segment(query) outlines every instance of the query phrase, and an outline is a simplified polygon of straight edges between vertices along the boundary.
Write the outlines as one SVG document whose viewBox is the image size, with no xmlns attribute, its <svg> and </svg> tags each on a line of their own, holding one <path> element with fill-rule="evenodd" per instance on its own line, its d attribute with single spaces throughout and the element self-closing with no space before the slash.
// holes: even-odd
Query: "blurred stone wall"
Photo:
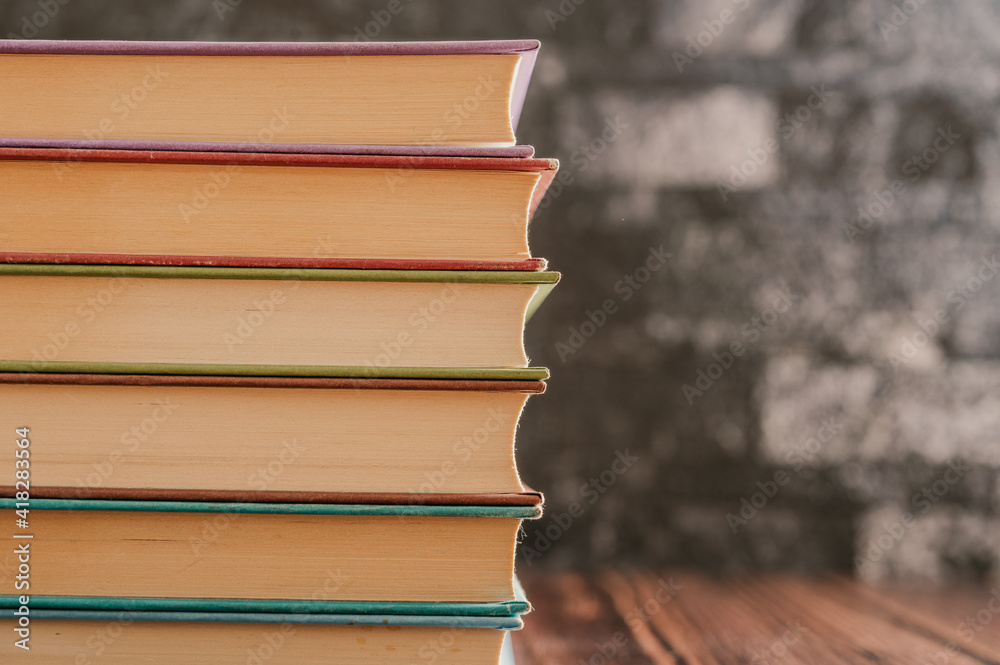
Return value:
<svg viewBox="0 0 1000 665">
<path fill-rule="evenodd" d="M 562 174 L 530 231 L 533 250 L 565 274 L 563 282 L 530 325 L 526 336 L 533 361 L 553 369 L 548 395 L 530 400 L 519 435 L 519 461 L 525 481 L 547 492 L 547 517 L 528 526 L 520 554 L 529 566 L 629 564 L 688 565 L 729 572 L 754 569 L 856 570 L 864 577 L 984 578 L 1000 576 L 1000 282 L 996 260 L 1000 238 L 1000 144 L 998 140 L 1000 9 L 986 0 L 826 1 L 799 0 L 551 0 L 540 2 L 381 0 L 370 2 L 224 0 L 143 2 L 33 0 L 0 5 L 3 33 L 39 38 L 86 38 L 252 40 L 443 39 L 539 38 L 544 43 L 518 136 L 542 155 L 562 159 Z"/>
</svg>

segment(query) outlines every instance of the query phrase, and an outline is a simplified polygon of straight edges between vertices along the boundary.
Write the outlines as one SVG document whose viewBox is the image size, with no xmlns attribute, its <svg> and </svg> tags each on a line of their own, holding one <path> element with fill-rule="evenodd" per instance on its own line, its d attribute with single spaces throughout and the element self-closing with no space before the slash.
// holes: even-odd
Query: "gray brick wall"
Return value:
<svg viewBox="0 0 1000 665">
<path fill-rule="evenodd" d="M 403 1 L 403 10 L 384 26 L 372 17 L 389 3 L 233 0 L 146 3 L 68 1 L 36 33 L 45 38 L 219 39 L 351 39 L 365 29 L 381 40 L 539 37 L 544 44 L 518 138 L 563 161 L 566 184 L 550 194 L 531 231 L 532 248 L 566 276 L 527 331 L 532 360 L 554 370 L 547 396 L 530 401 L 519 435 L 519 460 L 525 479 L 548 494 L 548 517 L 527 527 L 522 550 L 526 565 L 679 564 L 729 571 L 763 568 L 853 570 L 867 577 L 980 578 L 1000 575 L 1000 284 L 991 261 L 1000 249 L 999 8 L 986 0 L 938 1 L 695 0 Z M 22 33 L 45 4 L 27 1 L 0 6 L 3 32 Z M 671 255 L 664 266 L 645 262 L 659 249 Z M 613 314 L 588 316 L 611 299 Z"/>
</svg>

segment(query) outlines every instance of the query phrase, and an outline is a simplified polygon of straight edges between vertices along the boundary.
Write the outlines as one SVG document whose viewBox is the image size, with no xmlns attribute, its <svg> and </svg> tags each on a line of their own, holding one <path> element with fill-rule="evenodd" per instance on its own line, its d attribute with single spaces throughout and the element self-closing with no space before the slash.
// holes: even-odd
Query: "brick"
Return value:
<svg viewBox="0 0 1000 665">
<path fill-rule="evenodd" d="M 986 0 L 946 0 L 938 2 L 915 0 L 878 0 L 867 4 L 863 11 L 857 12 L 857 20 L 867 19 L 871 28 L 864 43 L 873 51 L 886 57 L 907 55 L 918 52 L 939 60 L 962 60 L 973 59 L 976 51 L 968 46 L 977 43 L 987 34 L 995 35 L 1000 28 L 1000 15 L 995 4 Z"/>
<path fill-rule="evenodd" d="M 764 462 L 787 466 L 790 460 L 800 460 L 809 467 L 841 463 L 857 453 L 857 443 L 866 430 L 873 399 L 880 384 L 878 372 L 870 366 L 817 366 L 806 357 L 789 356 L 772 359 L 767 363 L 759 392 L 761 415 L 761 433 L 760 452 Z M 831 418 L 836 430 L 822 428 Z"/>
<path fill-rule="evenodd" d="M 770 56 L 787 49 L 792 41 L 794 26 L 803 2 L 799 0 L 703 0 L 661 1 L 657 14 L 654 35 L 657 44 L 664 50 L 685 52 L 692 43 L 704 49 L 705 57 L 727 55 Z"/>
<path fill-rule="evenodd" d="M 997 357 L 1000 353 L 1000 297 L 988 297 L 955 314 L 952 334 L 950 341 L 956 355 L 968 357 Z"/>
<path fill-rule="evenodd" d="M 714 188 L 718 182 L 731 179 L 734 169 L 743 171 L 746 182 L 736 177 L 739 189 L 754 189 L 776 183 L 780 173 L 780 154 L 765 152 L 765 146 L 776 145 L 775 127 L 778 119 L 776 104 L 767 96 L 734 86 L 720 86 L 705 92 L 680 96 L 675 94 L 646 96 L 605 91 L 587 97 L 573 96 L 560 105 L 560 148 L 568 158 L 562 165 L 585 183 L 615 183 L 644 186 L 700 186 Z M 751 159 L 751 153 L 758 155 L 758 164 Z M 602 133 L 612 138 L 604 143 Z"/>
<path fill-rule="evenodd" d="M 994 566 L 1000 551 L 1000 518 L 980 513 L 969 513 L 953 507 L 933 508 L 924 513 L 915 513 L 903 506 L 887 505 L 870 508 L 860 520 L 855 546 L 857 553 L 857 574 L 865 581 L 874 582 L 890 579 L 922 579 L 942 583 L 973 579 L 975 575 Z"/>
<path fill-rule="evenodd" d="M 952 362 L 938 372 L 877 370 L 869 366 L 843 367 L 830 364 L 820 366 L 804 357 L 784 357 L 768 361 L 761 386 L 761 453 L 766 461 L 780 464 L 796 453 L 812 466 L 849 462 L 901 461 L 909 456 L 931 464 L 944 464 L 957 458 L 968 463 L 1000 467 L 1000 450 L 990 444 L 1000 426 L 1000 363 Z M 802 456 L 803 443 L 816 435 L 824 418 L 832 418 L 843 426 L 843 432 L 818 448 L 813 456 Z"/>
<path fill-rule="evenodd" d="M 866 434 L 863 449 L 866 456 L 901 455 L 908 454 L 938 464 L 957 458 L 973 464 L 1000 467 L 1000 448 L 992 444 L 1000 427 L 1000 364 L 993 362 L 953 362 L 942 372 L 918 376 L 902 376 L 897 378 L 874 416 L 872 428 Z"/>
</svg>

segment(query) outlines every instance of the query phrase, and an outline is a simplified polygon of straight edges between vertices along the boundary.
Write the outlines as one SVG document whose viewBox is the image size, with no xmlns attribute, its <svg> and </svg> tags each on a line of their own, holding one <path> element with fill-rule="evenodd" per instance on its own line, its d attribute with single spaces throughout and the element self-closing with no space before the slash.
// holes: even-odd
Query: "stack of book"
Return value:
<svg viewBox="0 0 1000 665">
<path fill-rule="evenodd" d="M 3 517 L 13 537 L 0 555 L 1 662 L 43 665 L 411 663 L 494 665 L 510 655 L 508 633 L 530 608 L 514 577 L 514 552 L 521 521 L 540 516 L 542 496 L 522 485 L 515 466 L 514 431 L 528 396 L 543 392 L 548 370 L 529 366 L 522 340 L 524 323 L 560 277 L 528 251 L 527 226 L 558 166 L 513 138 L 538 46 L 534 41 L 394 44 L 164 43 L 4 41 L 0 43 L 0 410 Z"/>
</svg>

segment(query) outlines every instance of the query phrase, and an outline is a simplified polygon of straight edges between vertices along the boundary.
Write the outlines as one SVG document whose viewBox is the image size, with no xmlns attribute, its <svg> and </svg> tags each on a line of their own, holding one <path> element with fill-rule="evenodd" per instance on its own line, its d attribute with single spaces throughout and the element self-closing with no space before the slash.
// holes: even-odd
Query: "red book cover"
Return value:
<svg viewBox="0 0 1000 665">
<path fill-rule="evenodd" d="M 110 162 L 136 164 L 188 164 L 230 166 L 376 168 L 398 171 L 402 169 L 498 171 L 517 171 L 538 173 L 540 178 L 532 194 L 528 219 L 539 206 L 558 168 L 558 161 L 553 159 L 427 154 L 412 155 L 337 153 L 244 152 L 20 147 L 0 147 L 0 162 L 30 160 L 71 163 L 88 162 Z M 344 257 L 303 257 L 167 255 L 108 253 L 38 252 L 14 252 L 0 250 L 0 263 L 31 263 L 275 267 L 364 269 L 480 270 L 540 271 L 546 268 L 545 259 L 533 258 L 517 261 L 414 259 L 387 259 Z"/>
<path fill-rule="evenodd" d="M 524 492 L 480 493 L 346 492 L 251 490 L 174 489 L 73 486 L 49 486 L 32 483 L 31 494 L 34 498 L 223 502 L 246 503 L 318 503 L 396 505 L 540 506 L 544 502 L 541 493 L 526 487 Z M 90 385 L 95 386 L 163 386 L 369 390 L 469 391 L 543 393 L 546 385 L 541 381 L 492 380 L 380 379 L 207 376 L 122 374 L 97 374 L 25 373 L 3 372 L 0 376 L 0 384 Z M 0 497 L 14 497 L 16 489 L 13 485 L 0 485 Z"/>
</svg>

